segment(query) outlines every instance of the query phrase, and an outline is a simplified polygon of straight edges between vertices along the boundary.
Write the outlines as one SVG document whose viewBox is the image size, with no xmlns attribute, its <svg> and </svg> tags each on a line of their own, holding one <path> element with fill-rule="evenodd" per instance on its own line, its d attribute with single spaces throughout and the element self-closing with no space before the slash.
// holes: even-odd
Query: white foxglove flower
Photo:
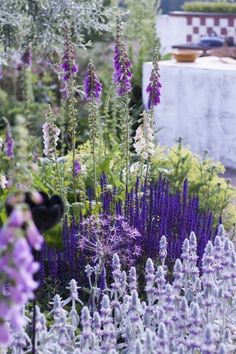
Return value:
<svg viewBox="0 0 236 354">
<path fill-rule="evenodd" d="M 149 113 L 148 112 L 144 111 L 142 115 L 141 123 L 139 127 L 137 128 L 135 137 L 134 138 L 135 144 L 134 142 L 134 147 L 137 154 L 145 160 L 154 155 L 155 151 L 154 136 L 154 132 L 151 126 L 151 117 Z"/>
<path fill-rule="evenodd" d="M 43 130 L 44 152 L 45 156 L 51 157 L 55 157 L 56 148 L 60 133 L 60 129 L 52 122 L 47 121 L 47 122 L 44 123 L 43 127 L 42 131 Z"/>
<path fill-rule="evenodd" d="M 8 183 L 7 179 L 6 179 L 5 175 L 0 175 L 0 186 L 2 190 L 3 188 L 3 191 L 6 187 Z"/>
</svg>

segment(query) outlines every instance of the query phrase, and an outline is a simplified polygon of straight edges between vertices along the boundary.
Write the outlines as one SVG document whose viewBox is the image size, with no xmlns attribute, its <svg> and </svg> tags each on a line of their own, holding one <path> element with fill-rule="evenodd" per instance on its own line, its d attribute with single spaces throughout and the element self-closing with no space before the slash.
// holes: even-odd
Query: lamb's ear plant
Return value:
<svg viewBox="0 0 236 354">
<path fill-rule="evenodd" d="M 103 290 L 99 287 L 94 288 L 92 278 L 97 266 L 87 265 L 85 271 L 87 275 L 91 293 L 98 304 L 99 311 L 95 311 L 92 302 L 82 303 L 83 290 L 74 279 L 70 280 L 68 289 L 69 293 L 62 296 L 56 294 L 49 304 L 49 311 L 46 318 L 37 306 L 36 344 L 35 351 L 41 353 L 53 353 L 62 348 L 65 353 L 80 353 L 93 351 L 99 353 L 149 353 L 153 354 L 174 353 L 233 353 L 236 345 L 235 324 L 235 282 L 236 260 L 234 246 L 225 233 L 221 224 L 214 242 L 209 241 L 204 251 L 201 272 L 196 266 L 197 237 L 193 233 L 183 242 L 181 259 L 176 260 L 173 273 L 170 280 L 168 271 L 148 258 L 144 271 L 145 279 L 137 277 L 137 270 L 132 266 L 127 274 L 122 268 L 119 256 L 114 254 L 112 260 L 112 267 L 111 278 Z M 7 348 L 15 352 L 17 347 L 19 353 L 32 350 L 30 339 L 28 335 L 29 325 L 27 321 L 25 325 L 12 333 L 13 341 Z M 161 250 L 161 257 L 163 262 L 165 256 L 164 246 Z M 3 339 L 0 335 L 0 344 Z M 2 329 L 6 330 L 1 323 Z"/>
</svg>

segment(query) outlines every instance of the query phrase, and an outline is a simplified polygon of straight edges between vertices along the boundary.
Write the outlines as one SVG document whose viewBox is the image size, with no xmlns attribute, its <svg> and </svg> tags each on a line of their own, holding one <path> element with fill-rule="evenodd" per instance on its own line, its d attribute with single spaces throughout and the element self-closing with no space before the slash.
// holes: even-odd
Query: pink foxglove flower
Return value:
<svg viewBox="0 0 236 354">
<path fill-rule="evenodd" d="M 43 237 L 37 232 L 33 226 L 32 216 L 29 210 L 25 208 L 25 204 L 17 204 L 11 214 L 7 222 L 0 231 L 0 287 L 1 291 L 0 302 L 0 345 L 7 345 L 11 340 L 10 326 L 13 331 L 20 330 L 24 324 L 23 308 L 28 301 L 34 297 L 34 291 L 38 285 L 34 279 L 34 275 L 39 268 L 39 264 L 34 261 L 31 250 L 30 245 L 35 249 L 40 249 L 43 242 Z"/>
</svg>

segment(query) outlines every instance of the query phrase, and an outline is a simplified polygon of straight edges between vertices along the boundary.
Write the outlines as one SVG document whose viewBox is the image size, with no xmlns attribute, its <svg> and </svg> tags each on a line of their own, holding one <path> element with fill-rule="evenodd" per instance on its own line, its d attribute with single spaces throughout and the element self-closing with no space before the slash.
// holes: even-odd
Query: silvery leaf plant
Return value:
<svg viewBox="0 0 236 354">
<path fill-rule="evenodd" d="M 200 267 L 197 266 L 197 236 L 193 233 L 183 242 L 181 259 L 177 259 L 171 272 L 166 263 L 166 250 L 167 244 L 164 235 L 161 240 L 161 256 L 159 261 L 148 259 L 144 270 L 145 284 L 139 283 L 136 268 L 132 266 L 128 272 L 122 270 L 118 255 L 114 254 L 112 264 L 112 283 L 102 291 L 96 286 L 96 293 L 90 275 L 98 270 L 90 265 L 86 266 L 86 271 L 94 299 L 84 306 L 79 298 L 80 289 L 75 280 L 71 280 L 69 288 L 70 296 L 64 300 L 56 294 L 51 304 L 52 308 L 46 318 L 37 306 L 36 327 L 36 352 L 40 354 L 66 354 L 70 353 L 79 354 L 113 354 L 117 353 L 130 354 L 139 354 L 143 353 L 152 354 L 199 354 L 225 354 L 235 353 L 236 347 L 236 254 L 233 244 L 226 235 L 221 225 L 213 242 L 208 241 Z M 28 335 L 28 324 L 26 324 L 25 331 L 21 333 L 14 333 L 14 341 L 10 348 L 14 354 L 30 353 L 31 347 L 30 339 Z"/>
</svg>

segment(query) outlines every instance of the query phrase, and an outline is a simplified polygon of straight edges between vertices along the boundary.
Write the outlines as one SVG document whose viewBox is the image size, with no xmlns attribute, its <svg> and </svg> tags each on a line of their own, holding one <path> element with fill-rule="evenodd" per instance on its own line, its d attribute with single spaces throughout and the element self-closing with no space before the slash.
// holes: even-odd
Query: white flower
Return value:
<svg viewBox="0 0 236 354">
<path fill-rule="evenodd" d="M 47 122 L 44 123 L 43 128 L 43 132 L 44 148 L 44 152 L 45 156 L 54 157 L 55 157 L 56 148 L 60 133 L 60 129 L 52 122 L 47 121 Z"/>
<path fill-rule="evenodd" d="M 136 153 L 140 156 L 145 160 L 146 160 L 151 156 L 153 156 L 155 152 L 154 147 L 155 149 L 154 140 L 154 132 L 152 128 L 151 127 L 151 117 L 149 113 L 145 111 L 144 111 L 142 115 L 142 122 L 138 128 L 137 128 L 135 137 L 134 138 L 135 141 L 134 146 Z"/>
<path fill-rule="evenodd" d="M 4 142 L 2 138 L 0 136 L 0 151 L 2 149 L 3 145 Z"/>
<path fill-rule="evenodd" d="M 8 182 L 5 176 L 6 175 L 0 175 L 0 185 L 1 189 L 5 190 L 3 189 L 5 189 L 7 184 L 8 184 Z"/>
</svg>

